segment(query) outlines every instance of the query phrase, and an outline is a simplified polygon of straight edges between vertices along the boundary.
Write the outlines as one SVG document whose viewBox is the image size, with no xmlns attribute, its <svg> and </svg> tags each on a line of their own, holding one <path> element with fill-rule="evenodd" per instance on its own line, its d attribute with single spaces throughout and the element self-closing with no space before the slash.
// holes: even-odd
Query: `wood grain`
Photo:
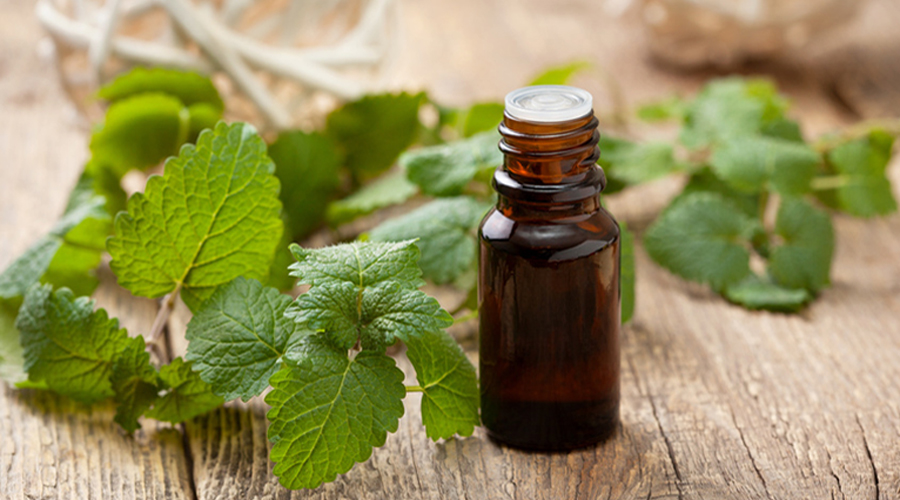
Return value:
<svg viewBox="0 0 900 500">
<path fill-rule="evenodd" d="M 418 394 L 409 395 L 400 428 L 367 462 L 314 491 L 288 492 L 271 475 L 264 402 L 234 403 L 176 428 L 148 422 L 133 439 L 123 435 L 113 423 L 111 406 L 87 408 L 45 393 L 0 387 L 0 498 L 385 499 L 594 499 L 601 498 L 900 499 L 900 231 L 900 215 L 869 221 L 836 216 L 837 245 L 831 285 L 810 308 L 798 316 L 749 312 L 727 304 L 706 289 L 677 279 L 654 265 L 640 249 L 637 254 L 637 314 L 623 332 L 622 427 L 612 439 L 595 448 L 564 454 L 530 454 L 496 445 L 479 428 L 473 437 L 433 443 L 422 431 Z M 427 88 L 441 101 L 453 104 L 498 98 L 548 64 L 584 58 L 616 77 L 624 105 L 695 89 L 713 72 L 670 74 L 647 62 L 634 13 L 612 19 L 599 2 L 514 0 L 444 2 L 420 0 L 403 2 L 405 37 L 392 85 Z M 86 155 L 86 135 L 57 86 L 50 61 L 36 56 L 39 34 L 28 2 L 0 0 L 0 148 L 5 162 L 0 174 L 0 268 L 7 264 L 54 223 Z M 857 116 L 875 115 L 873 101 L 848 98 L 836 103 L 831 96 L 842 80 L 829 55 L 848 49 L 885 55 L 897 47 L 900 12 L 889 0 L 872 1 L 851 27 L 824 46 L 743 70 L 772 75 L 795 102 L 795 111 L 810 136 L 837 128 Z M 677 180 L 640 187 L 609 199 L 614 214 L 638 227 L 652 219 L 678 186 Z M 104 267 L 97 299 L 134 334 L 146 331 L 158 306 L 119 290 Z M 619 92 L 593 74 L 577 80 L 596 95 L 599 110 L 610 110 Z M 188 313 L 179 306 L 169 324 L 171 351 L 182 354 Z M 458 330 L 473 362 L 477 360 L 469 323 Z M 889 61 L 872 63 L 894 76 L 897 70 Z M 397 361 L 411 379 L 412 369 L 401 352 Z M 900 185 L 900 166 L 890 167 L 895 189 Z"/>
</svg>

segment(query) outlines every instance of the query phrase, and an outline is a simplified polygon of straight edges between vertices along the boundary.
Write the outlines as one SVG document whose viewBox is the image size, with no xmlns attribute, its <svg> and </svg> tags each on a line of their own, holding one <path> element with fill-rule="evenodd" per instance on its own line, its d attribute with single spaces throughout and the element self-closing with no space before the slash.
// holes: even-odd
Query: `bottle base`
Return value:
<svg viewBox="0 0 900 500">
<path fill-rule="evenodd" d="M 593 446 L 602 443 L 614 435 L 619 425 L 618 399 L 613 401 L 569 402 L 523 402 L 493 401 L 482 399 L 483 420 L 489 436 L 492 440 L 507 446 L 528 451 L 543 452 L 564 452 Z"/>
</svg>

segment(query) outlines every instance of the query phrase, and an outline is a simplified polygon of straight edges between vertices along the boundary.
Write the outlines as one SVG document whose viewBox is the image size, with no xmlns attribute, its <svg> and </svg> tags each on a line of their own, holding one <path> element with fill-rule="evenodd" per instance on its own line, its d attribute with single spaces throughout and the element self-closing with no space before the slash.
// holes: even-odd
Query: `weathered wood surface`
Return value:
<svg viewBox="0 0 900 500">
<path fill-rule="evenodd" d="M 421 429 L 417 394 L 410 395 L 399 431 L 364 464 L 318 490 L 291 493 L 278 486 L 268 461 L 263 402 L 228 406 L 176 429 L 150 422 L 132 440 L 113 425 L 111 407 L 87 409 L 47 394 L 0 388 L 0 498 L 322 498 L 558 499 L 567 498 L 801 498 L 900 499 L 900 216 L 868 221 L 835 217 L 838 244 L 830 287 L 814 305 L 798 316 L 748 312 L 728 305 L 705 289 L 673 278 L 638 251 L 638 312 L 623 334 L 622 427 L 612 440 L 593 449 L 565 454 L 527 454 L 490 443 L 479 428 L 473 437 L 432 444 Z M 627 103 L 695 89 L 706 75 L 669 74 L 646 61 L 634 19 L 612 20 L 599 4 L 502 0 L 491 2 L 421 1 L 404 3 L 405 42 L 394 84 L 430 88 L 439 99 L 458 103 L 497 98 L 547 64 L 578 58 L 594 61 L 616 77 Z M 4 163 L 0 176 L 0 268 L 53 225 L 86 155 L 86 131 L 75 126 L 50 64 L 36 55 L 39 36 L 30 1 L 0 0 L 0 148 Z M 889 0 L 872 2 L 845 36 L 786 61 L 750 68 L 773 75 L 792 97 L 808 133 L 818 134 L 862 116 L 883 114 L 883 107 L 856 82 L 878 81 L 878 89 L 896 89 L 897 60 L 883 55 L 897 52 L 900 8 Z M 97 297 L 131 332 L 146 332 L 157 305 L 118 290 L 107 275 Z M 660 209 L 673 186 L 663 182 L 609 200 L 617 216 L 640 228 Z M 850 48 L 871 56 L 849 74 L 833 64 L 833 53 Z M 602 110 L 608 110 L 614 93 L 595 79 L 583 79 Z M 170 323 L 173 350 L 181 351 L 185 314 L 175 314 Z M 891 167 L 896 189 L 900 184 L 900 166 Z M 411 371 L 401 354 L 397 357 L 408 375 Z M 857 68 L 874 68 L 872 74 L 860 74 Z"/>
</svg>

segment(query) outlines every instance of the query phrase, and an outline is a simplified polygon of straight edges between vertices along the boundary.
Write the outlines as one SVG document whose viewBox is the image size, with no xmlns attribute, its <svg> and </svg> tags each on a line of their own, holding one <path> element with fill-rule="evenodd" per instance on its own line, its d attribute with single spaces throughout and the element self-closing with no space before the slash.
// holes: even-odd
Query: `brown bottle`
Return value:
<svg viewBox="0 0 900 500">
<path fill-rule="evenodd" d="M 538 450 L 566 450 L 593 445 L 611 435 L 618 425 L 620 292 L 619 283 L 620 242 L 617 221 L 600 205 L 599 196 L 607 180 L 596 162 L 599 157 L 597 121 L 591 108 L 591 95 L 581 89 L 561 86 L 539 86 L 520 89 L 507 96 L 500 148 L 504 155 L 504 166 L 494 174 L 494 185 L 499 196 L 497 206 L 486 215 L 479 229 L 480 252 L 479 285 L 481 417 L 492 438 L 510 446 Z"/>
</svg>

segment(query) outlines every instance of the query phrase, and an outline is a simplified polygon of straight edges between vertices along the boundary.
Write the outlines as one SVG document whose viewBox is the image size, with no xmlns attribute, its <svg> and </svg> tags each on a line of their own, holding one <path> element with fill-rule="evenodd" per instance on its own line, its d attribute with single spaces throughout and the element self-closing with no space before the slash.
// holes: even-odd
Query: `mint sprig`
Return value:
<svg viewBox="0 0 900 500">
<path fill-rule="evenodd" d="M 150 177 L 144 192 L 135 194 L 128 202 L 128 212 L 118 214 L 115 223 L 115 236 L 108 241 L 111 264 L 120 284 L 136 295 L 155 298 L 178 289 L 186 304 L 194 311 L 220 286 L 239 276 L 260 279 L 265 278 L 282 231 L 281 204 L 278 199 L 279 183 L 273 174 L 275 167 L 266 154 L 266 145 L 248 124 L 220 125 L 201 134 L 196 145 L 185 145 L 180 155 L 167 161 L 165 175 Z"/>
<path fill-rule="evenodd" d="M 274 288 L 262 286 L 258 281 L 239 277 L 215 292 L 188 324 L 186 338 L 189 342 L 185 358 L 193 363 L 201 378 L 211 384 L 215 392 L 228 400 L 241 398 L 245 401 L 262 393 L 268 385 L 268 380 L 281 366 L 284 354 L 291 339 L 297 339 L 310 333 L 284 314 L 292 302 L 290 296 L 281 294 Z"/>
</svg>

